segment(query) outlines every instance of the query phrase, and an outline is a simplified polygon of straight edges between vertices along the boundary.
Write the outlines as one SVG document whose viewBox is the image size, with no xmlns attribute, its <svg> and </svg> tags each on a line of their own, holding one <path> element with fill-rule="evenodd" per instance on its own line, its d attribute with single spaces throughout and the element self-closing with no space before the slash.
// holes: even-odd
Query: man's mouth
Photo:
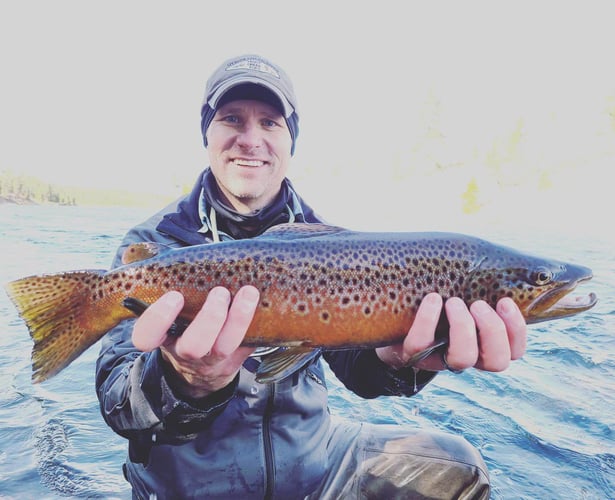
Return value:
<svg viewBox="0 0 615 500">
<path fill-rule="evenodd" d="M 241 158 L 236 158 L 232 160 L 232 163 L 238 166 L 249 167 L 259 167 L 264 166 L 267 162 L 260 160 L 247 159 Z"/>
</svg>

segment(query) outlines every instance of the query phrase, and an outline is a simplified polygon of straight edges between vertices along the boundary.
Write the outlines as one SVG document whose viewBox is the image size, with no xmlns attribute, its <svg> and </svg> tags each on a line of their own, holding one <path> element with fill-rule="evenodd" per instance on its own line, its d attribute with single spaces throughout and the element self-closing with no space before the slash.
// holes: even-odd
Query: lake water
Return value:
<svg viewBox="0 0 615 500">
<path fill-rule="evenodd" d="M 364 401 L 349 393 L 329 376 L 331 412 L 375 422 L 404 423 L 461 434 L 478 447 L 485 458 L 492 477 L 493 499 L 615 499 L 615 258 L 612 241 L 576 231 L 554 234 L 544 231 L 489 231 L 488 239 L 542 255 L 587 265 L 594 270 L 595 279 L 582 289 L 596 292 L 601 300 L 595 308 L 580 316 L 531 326 L 527 355 L 500 375 L 469 370 L 460 375 L 443 373 L 418 396 L 406 399 L 388 398 Z M 42 384 L 30 384 L 30 337 L 5 294 L 0 291 L 0 499 L 110 498 L 129 499 L 130 491 L 120 472 L 128 446 L 102 422 L 94 389 L 94 367 L 99 346 L 92 347 L 61 374 Z M 0 251 L 4 261 L 0 273 L 0 283 L 31 274 L 85 268 L 107 268 L 124 232 L 149 214 L 144 209 L 19 206 L 0 204 Z"/>
</svg>

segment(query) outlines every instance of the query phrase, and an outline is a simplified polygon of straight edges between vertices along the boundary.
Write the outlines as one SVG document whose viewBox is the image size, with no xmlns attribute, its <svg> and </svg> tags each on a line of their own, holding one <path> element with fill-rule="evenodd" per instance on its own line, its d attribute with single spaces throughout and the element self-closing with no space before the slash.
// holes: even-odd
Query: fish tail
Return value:
<svg viewBox="0 0 615 500">
<path fill-rule="evenodd" d="M 92 325 L 92 318 L 88 316 L 93 303 L 92 292 L 96 283 L 106 271 L 102 270 L 85 270 L 27 277 L 6 284 L 6 290 L 28 328 L 34 344 L 32 351 L 32 383 L 42 382 L 58 373 L 98 340 L 101 336 Z"/>
</svg>

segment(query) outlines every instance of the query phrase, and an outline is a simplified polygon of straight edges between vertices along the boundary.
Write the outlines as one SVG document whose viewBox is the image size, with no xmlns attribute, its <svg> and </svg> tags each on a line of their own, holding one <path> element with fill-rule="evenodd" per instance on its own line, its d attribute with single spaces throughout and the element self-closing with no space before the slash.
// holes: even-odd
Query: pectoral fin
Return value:
<svg viewBox="0 0 615 500">
<path fill-rule="evenodd" d="M 260 383 L 271 383 L 279 381 L 291 375 L 305 366 L 320 355 L 321 350 L 307 347 L 290 347 L 288 348 L 282 348 L 273 353 L 263 357 L 260 365 L 256 372 L 256 381 Z"/>
<path fill-rule="evenodd" d="M 419 352 L 410 357 L 407 362 L 407 366 L 412 366 L 428 357 L 433 353 L 443 351 L 449 343 L 448 338 L 434 342 L 434 344 Z"/>
</svg>

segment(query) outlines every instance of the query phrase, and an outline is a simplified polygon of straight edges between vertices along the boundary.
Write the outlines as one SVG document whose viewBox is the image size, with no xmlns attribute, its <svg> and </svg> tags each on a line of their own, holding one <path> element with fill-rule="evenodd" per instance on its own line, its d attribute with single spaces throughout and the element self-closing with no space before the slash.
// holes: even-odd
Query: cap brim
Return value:
<svg viewBox="0 0 615 500">
<path fill-rule="evenodd" d="M 279 100 L 283 108 L 285 118 L 290 117 L 295 110 L 293 107 L 284 95 L 277 87 L 266 80 L 254 77 L 242 75 L 229 79 L 219 86 L 207 100 L 207 104 L 213 109 L 217 109 L 218 102 L 219 102 L 223 95 L 231 89 L 242 84 L 251 83 L 263 86 L 272 92 Z"/>
</svg>

